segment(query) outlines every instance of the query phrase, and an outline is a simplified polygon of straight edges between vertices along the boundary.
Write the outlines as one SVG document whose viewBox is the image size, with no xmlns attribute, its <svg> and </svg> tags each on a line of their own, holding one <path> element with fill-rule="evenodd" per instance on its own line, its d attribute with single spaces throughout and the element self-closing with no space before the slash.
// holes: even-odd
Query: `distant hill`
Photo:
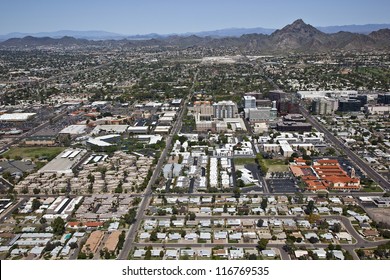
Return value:
<svg viewBox="0 0 390 280">
<path fill-rule="evenodd" d="M 138 40 L 157 39 L 166 38 L 172 36 L 185 36 L 185 37 L 193 35 L 200 37 L 210 37 L 214 38 L 233 37 L 239 37 L 246 34 L 262 34 L 269 35 L 276 31 L 276 29 L 259 27 L 253 28 L 230 28 L 207 31 L 195 32 L 190 32 L 179 34 L 162 34 L 152 33 L 148 34 L 128 35 L 103 31 L 82 31 L 64 30 L 52 32 L 28 33 L 21 33 L 15 32 L 4 35 L 0 35 L 0 42 L 13 38 L 22 38 L 27 36 L 36 37 L 43 37 L 60 38 L 68 36 L 79 39 L 98 40 L 123 40 L 121 39 Z M 344 25 L 338 26 L 316 27 L 316 29 L 325 33 L 337 33 L 342 31 L 347 32 L 365 34 L 367 35 L 372 32 L 382 29 L 390 29 L 390 24 L 367 24 L 365 25 Z"/>
<path fill-rule="evenodd" d="M 118 39 L 122 39 L 126 37 L 126 35 L 103 31 L 80 31 L 64 30 L 52 32 L 28 33 L 11 33 L 4 35 L 0 35 L 0 41 L 4 41 L 11 38 L 23 38 L 28 36 L 40 38 L 41 37 L 45 37 L 56 38 L 58 39 L 64 37 L 73 37 L 79 39 L 97 40 Z"/>
<path fill-rule="evenodd" d="M 366 34 L 366 35 L 372 32 L 377 31 L 381 29 L 390 29 L 390 24 L 368 24 L 364 25 L 345 25 L 337 26 L 319 27 L 315 27 L 319 30 L 325 33 L 337 33 L 342 31 L 346 32 L 355 33 Z"/>
<path fill-rule="evenodd" d="M 46 37 L 40 38 L 29 36 L 22 38 L 13 38 L 0 43 L 0 46 L 9 47 L 17 47 L 54 46 L 72 46 L 105 45 L 130 47 L 145 46 L 154 46 L 165 47 L 172 46 L 183 48 L 201 46 L 219 48 L 238 48 L 245 52 L 282 53 L 291 51 L 304 52 L 333 51 L 331 50 L 361 50 L 390 49 L 390 29 L 383 29 L 369 33 L 368 35 L 342 31 L 330 34 L 323 32 L 299 19 L 279 30 L 275 31 L 269 35 L 261 34 L 246 34 L 239 37 L 224 37 L 218 38 L 210 36 L 203 37 L 195 35 L 185 36 L 176 35 L 154 38 L 152 33 L 149 38 L 144 35 L 139 35 L 135 38 L 130 37 L 120 40 L 108 40 L 94 41 L 66 36 L 58 39 Z"/>
</svg>

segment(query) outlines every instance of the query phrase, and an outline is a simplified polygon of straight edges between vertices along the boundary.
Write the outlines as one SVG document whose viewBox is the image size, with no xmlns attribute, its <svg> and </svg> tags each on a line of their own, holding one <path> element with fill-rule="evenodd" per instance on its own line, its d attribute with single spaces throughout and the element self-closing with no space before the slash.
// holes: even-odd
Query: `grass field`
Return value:
<svg viewBox="0 0 390 280">
<path fill-rule="evenodd" d="M 40 157 L 47 157 L 48 159 L 52 159 L 60 153 L 66 148 L 62 147 L 13 147 L 5 153 L 2 156 L 6 158 L 8 157 L 11 159 L 19 158 L 32 159 L 37 159 Z"/>
<path fill-rule="evenodd" d="M 286 172 L 289 170 L 288 165 L 286 165 L 284 160 L 280 159 L 263 159 L 264 164 L 268 167 L 268 172 Z"/>
<path fill-rule="evenodd" d="M 253 158 L 234 158 L 234 161 L 235 165 L 243 165 L 248 164 L 255 163 L 255 159 Z"/>
</svg>

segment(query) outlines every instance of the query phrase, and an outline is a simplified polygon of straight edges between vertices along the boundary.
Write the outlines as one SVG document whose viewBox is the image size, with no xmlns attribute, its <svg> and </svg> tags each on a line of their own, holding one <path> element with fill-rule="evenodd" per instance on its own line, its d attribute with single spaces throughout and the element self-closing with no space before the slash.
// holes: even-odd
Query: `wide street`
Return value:
<svg viewBox="0 0 390 280">
<path fill-rule="evenodd" d="M 170 133 L 166 139 L 166 145 L 159 159 L 157 164 L 154 169 L 152 176 L 148 183 L 141 202 L 138 208 L 136 219 L 134 223 L 131 226 L 126 237 L 126 239 L 122 249 L 117 259 L 127 259 L 130 252 L 134 246 L 134 242 L 136 235 L 138 229 L 141 223 L 144 212 L 149 204 L 149 202 L 152 197 L 152 187 L 154 184 L 162 169 L 162 167 L 165 162 L 172 145 L 172 139 L 180 130 L 184 113 L 186 112 L 187 104 L 191 98 L 193 93 L 193 88 L 195 84 L 197 78 L 198 72 L 196 72 L 194 76 L 192 86 L 189 90 L 189 93 L 184 101 L 183 107 L 180 110 L 176 120 Z"/>
</svg>

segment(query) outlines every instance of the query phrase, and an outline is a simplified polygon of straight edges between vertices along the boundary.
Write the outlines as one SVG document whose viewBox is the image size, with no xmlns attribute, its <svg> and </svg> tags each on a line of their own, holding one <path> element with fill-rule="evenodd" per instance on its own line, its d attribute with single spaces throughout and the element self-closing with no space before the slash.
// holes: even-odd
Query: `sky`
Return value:
<svg viewBox="0 0 390 280">
<path fill-rule="evenodd" d="M 78 31 L 101 30 L 129 35 L 154 33 L 165 34 L 206 31 L 233 27 L 244 28 L 258 27 L 273 28 L 281 28 L 299 18 L 314 26 L 322 26 L 360 24 L 390 23 L 390 0 L 289 0 L 146 0 L 1 0 L 0 11 L 0 34 L 7 34 L 13 32 L 33 33 L 38 32 L 49 32 L 61 30 L 74 30 Z"/>
</svg>

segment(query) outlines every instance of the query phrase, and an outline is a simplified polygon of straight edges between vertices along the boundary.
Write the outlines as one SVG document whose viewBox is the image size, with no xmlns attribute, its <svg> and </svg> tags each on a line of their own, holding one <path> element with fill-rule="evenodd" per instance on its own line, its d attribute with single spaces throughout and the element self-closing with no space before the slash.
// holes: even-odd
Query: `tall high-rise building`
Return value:
<svg viewBox="0 0 390 280">
<path fill-rule="evenodd" d="M 221 101 L 213 104 L 214 117 L 218 119 L 229 118 L 234 118 L 237 116 L 238 112 L 237 106 L 235 102 L 228 100 L 230 101 Z"/>
<path fill-rule="evenodd" d="M 256 108 L 256 98 L 253 96 L 249 96 L 246 95 L 243 97 L 244 101 L 244 108 L 247 109 Z"/>
<path fill-rule="evenodd" d="M 337 109 L 338 107 L 338 100 L 330 98 L 324 97 L 326 98 L 317 98 L 313 100 L 312 105 L 312 111 L 314 114 L 321 115 L 333 114 Z"/>
<path fill-rule="evenodd" d="M 359 100 L 353 99 L 340 99 L 339 102 L 338 111 L 343 112 L 349 112 L 353 111 L 357 112 L 361 110 L 361 103 Z"/>
</svg>

